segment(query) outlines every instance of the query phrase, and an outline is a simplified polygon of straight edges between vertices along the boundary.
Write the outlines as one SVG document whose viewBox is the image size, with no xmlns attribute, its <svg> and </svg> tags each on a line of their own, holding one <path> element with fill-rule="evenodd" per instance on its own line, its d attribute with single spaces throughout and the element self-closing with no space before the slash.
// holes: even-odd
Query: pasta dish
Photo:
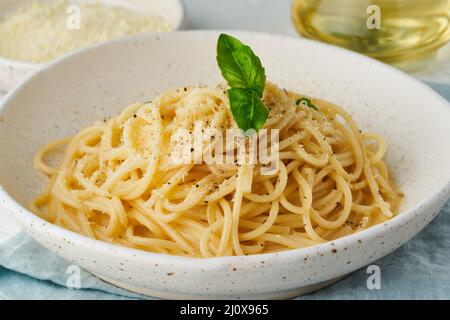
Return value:
<svg viewBox="0 0 450 320">
<path fill-rule="evenodd" d="M 258 134 L 268 141 L 277 138 L 276 147 L 270 144 L 266 151 L 276 151 L 275 169 L 266 173 L 267 163 L 237 161 L 219 162 L 198 160 L 208 154 L 215 156 L 236 153 L 236 145 L 217 148 L 227 136 L 227 130 L 239 128 L 234 119 L 226 84 L 204 87 L 188 87 L 164 92 L 150 102 L 133 104 L 114 117 L 100 121 L 69 138 L 50 143 L 38 151 L 34 159 L 34 166 L 50 178 L 45 191 L 32 202 L 31 209 L 44 219 L 62 227 L 95 239 L 152 252 L 195 257 L 210 257 L 267 253 L 306 247 L 332 240 L 363 230 L 393 217 L 397 213 L 403 195 L 396 186 L 383 159 L 387 149 L 384 139 L 375 133 L 361 131 L 347 112 L 332 103 L 287 91 L 267 82 L 261 97 L 268 110 L 267 120 Z M 199 121 L 203 124 L 201 133 L 214 132 L 200 141 L 174 139 L 178 132 L 194 134 Z M 179 154 L 180 145 L 187 148 L 190 161 L 177 162 L 173 154 Z M 58 166 L 50 166 L 48 159 L 59 154 L 60 158 Z M 252 156 L 249 147 L 242 156 L 247 160 Z M 243 135 L 242 142 L 248 146 L 250 138 Z"/>
</svg>

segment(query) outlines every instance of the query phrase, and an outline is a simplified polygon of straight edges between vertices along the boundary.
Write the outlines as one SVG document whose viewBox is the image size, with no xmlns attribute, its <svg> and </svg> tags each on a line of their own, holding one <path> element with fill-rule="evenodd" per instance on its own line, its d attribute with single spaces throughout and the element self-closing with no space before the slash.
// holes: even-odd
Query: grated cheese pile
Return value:
<svg viewBox="0 0 450 320">
<path fill-rule="evenodd" d="M 145 15 L 123 8 L 104 5 L 98 2 L 78 4 L 80 20 L 79 29 L 68 29 L 67 24 L 68 19 L 74 19 L 73 11 L 68 10 L 70 3 L 66 1 L 58 1 L 53 3 L 33 2 L 15 11 L 0 18 L 0 55 L 10 59 L 38 63 L 46 63 L 68 52 L 96 43 L 121 37 L 143 33 L 154 32 L 170 31 L 171 27 L 164 19 L 158 16 Z"/>
</svg>

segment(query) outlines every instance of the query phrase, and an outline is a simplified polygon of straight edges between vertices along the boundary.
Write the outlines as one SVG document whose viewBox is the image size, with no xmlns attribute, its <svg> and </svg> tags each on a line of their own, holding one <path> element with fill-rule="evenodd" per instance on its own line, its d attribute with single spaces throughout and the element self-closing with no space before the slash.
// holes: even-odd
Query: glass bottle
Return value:
<svg viewBox="0 0 450 320">
<path fill-rule="evenodd" d="M 436 50 L 450 39 L 450 0 L 293 0 L 292 7 L 292 16 L 295 26 L 299 33 L 307 37 L 319 40 L 350 49 L 390 63 L 402 62 L 421 58 Z"/>
</svg>

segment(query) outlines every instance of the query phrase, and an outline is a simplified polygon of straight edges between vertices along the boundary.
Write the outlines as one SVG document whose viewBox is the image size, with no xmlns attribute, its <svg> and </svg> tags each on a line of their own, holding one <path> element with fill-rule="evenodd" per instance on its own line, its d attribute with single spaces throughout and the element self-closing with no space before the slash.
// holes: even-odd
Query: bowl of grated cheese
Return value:
<svg viewBox="0 0 450 320">
<path fill-rule="evenodd" d="M 185 14 L 183 5 L 181 0 L 105 0 L 101 1 L 94 0 L 0 0 L 0 90 L 8 91 L 13 88 L 43 66 L 70 52 L 102 42 L 139 34 L 158 32 L 168 32 L 183 29 L 185 22 Z"/>
</svg>

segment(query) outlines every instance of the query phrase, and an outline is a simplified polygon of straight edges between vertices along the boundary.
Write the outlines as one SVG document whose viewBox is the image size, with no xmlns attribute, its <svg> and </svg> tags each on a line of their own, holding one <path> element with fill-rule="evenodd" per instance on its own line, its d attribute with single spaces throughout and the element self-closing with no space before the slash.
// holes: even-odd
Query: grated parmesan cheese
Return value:
<svg viewBox="0 0 450 320">
<path fill-rule="evenodd" d="M 37 2 L 33 2 L 7 15 L 0 19 L 0 55 L 10 59 L 38 63 L 46 63 L 68 52 L 96 43 L 121 37 L 143 33 L 154 32 L 170 31 L 171 27 L 162 17 L 145 15 L 124 8 L 105 5 L 97 2 L 77 4 L 80 13 L 79 28 L 68 28 L 68 19 L 73 19 L 73 12 L 67 9 L 71 5 L 66 1 L 59 1 L 52 3 Z"/>
</svg>

